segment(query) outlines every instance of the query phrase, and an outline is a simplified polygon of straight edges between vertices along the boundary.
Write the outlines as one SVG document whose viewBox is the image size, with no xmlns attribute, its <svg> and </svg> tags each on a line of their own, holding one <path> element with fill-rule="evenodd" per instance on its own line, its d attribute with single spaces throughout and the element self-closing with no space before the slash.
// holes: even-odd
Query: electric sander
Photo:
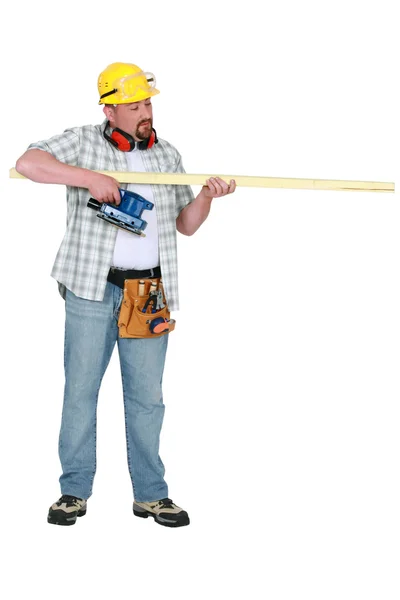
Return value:
<svg viewBox="0 0 400 600">
<path fill-rule="evenodd" d="M 143 237 L 145 237 L 144 231 L 147 226 L 147 222 L 141 218 L 142 214 L 144 210 L 153 210 L 154 204 L 136 193 L 122 189 L 119 189 L 121 197 L 121 201 L 119 205 L 108 203 L 102 203 L 93 198 L 89 199 L 87 206 L 99 212 L 96 216 L 120 228 L 131 232 Z"/>
</svg>

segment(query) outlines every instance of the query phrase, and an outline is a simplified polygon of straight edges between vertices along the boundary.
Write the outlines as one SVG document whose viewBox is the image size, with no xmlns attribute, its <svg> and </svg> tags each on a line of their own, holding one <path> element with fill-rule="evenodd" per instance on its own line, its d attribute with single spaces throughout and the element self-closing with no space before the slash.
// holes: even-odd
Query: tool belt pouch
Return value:
<svg viewBox="0 0 400 600">
<path fill-rule="evenodd" d="M 125 280 L 124 289 L 124 296 L 122 301 L 118 323 L 119 331 L 119 337 L 124 338 L 153 338 L 162 336 L 174 330 L 175 326 L 175 320 L 170 319 L 170 312 L 167 305 L 162 285 L 159 278 L 144 279 L 144 295 L 139 295 L 139 279 L 131 279 Z M 157 291 L 161 289 L 163 302 L 165 306 L 156 312 L 151 312 L 154 308 L 155 302 L 148 303 L 150 295 L 150 287 L 153 281 L 157 283 Z M 144 313 L 143 311 L 147 302 L 149 305 Z"/>
</svg>

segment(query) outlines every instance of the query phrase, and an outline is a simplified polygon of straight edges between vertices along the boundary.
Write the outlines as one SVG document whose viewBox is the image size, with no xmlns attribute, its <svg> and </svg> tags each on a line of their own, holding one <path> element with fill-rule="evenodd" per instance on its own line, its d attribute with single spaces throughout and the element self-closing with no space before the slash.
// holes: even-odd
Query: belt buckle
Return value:
<svg viewBox="0 0 400 600">
<path fill-rule="evenodd" d="M 154 276 L 154 268 L 150 268 L 150 274 L 151 272 L 150 277 L 151 278 L 155 277 Z"/>
</svg>

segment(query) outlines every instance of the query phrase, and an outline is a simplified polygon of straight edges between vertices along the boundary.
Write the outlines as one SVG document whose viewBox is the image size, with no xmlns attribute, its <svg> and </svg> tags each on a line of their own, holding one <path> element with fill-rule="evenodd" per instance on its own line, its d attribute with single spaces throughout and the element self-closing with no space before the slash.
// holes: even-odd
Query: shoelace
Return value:
<svg viewBox="0 0 400 600">
<path fill-rule="evenodd" d="M 170 508 L 173 507 L 173 502 L 172 500 L 168 498 L 165 498 L 161 500 L 157 503 L 161 506 L 160 507 Z"/>
<path fill-rule="evenodd" d="M 78 505 L 79 499 L 76 497 L 69 495 L 62 495 L 62 496 L 59 501 L 60 503 L 64 503 Z"/>
</svg>

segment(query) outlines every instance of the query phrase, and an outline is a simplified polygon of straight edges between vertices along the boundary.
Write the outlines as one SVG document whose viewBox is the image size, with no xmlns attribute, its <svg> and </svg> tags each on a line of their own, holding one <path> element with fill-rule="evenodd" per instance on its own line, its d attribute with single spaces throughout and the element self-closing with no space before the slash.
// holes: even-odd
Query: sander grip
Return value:
<svg viewBox="0 0 400 600">
<path fill-rule="evenodd" d="M 90 198 L 87 204 L 87 207 L 89 207 L 93 209 L 98 210 L 100 209 L 102 203 L 93 198 Z"/>
</svg>

